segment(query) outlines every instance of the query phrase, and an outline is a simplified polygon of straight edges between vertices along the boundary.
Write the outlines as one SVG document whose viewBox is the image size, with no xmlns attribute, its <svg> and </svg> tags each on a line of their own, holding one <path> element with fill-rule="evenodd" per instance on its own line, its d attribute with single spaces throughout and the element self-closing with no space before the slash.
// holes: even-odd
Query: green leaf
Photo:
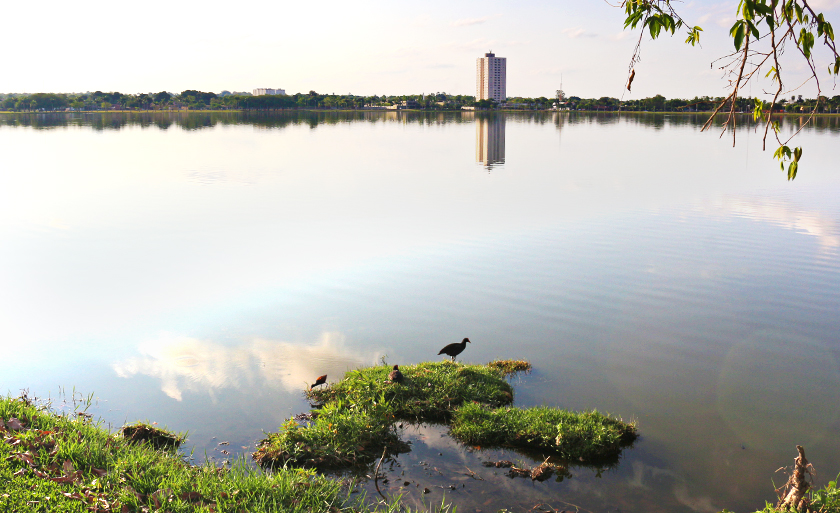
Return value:
<svg viewBox="0 0 840 513">
<path fill-rule="evenodd" d="M 781 145 L 783 146 L 778 147 L 774 153 L 773 157 L 777 159 L 783 160 L 786 158 L 790 158 L 791 154 L 791 151 L 789 147 L 785 145 Z"/>
<path fill-rule="evenodd" d="M 652 17 L 647 20 L 648 26 L 652 39 L 656 39 L 660 32 L 661 26 L 657 18 Z"/>
<path fill-rule="evenodd" d="M 754 107 L 753 118 L 755 122 L 762 116 L 764 103 L 760 98 L 754 98 Z"/>
<path fill-rule="evenodd" d="M 741 22 L 737 22 L 737 28 L 734 35 L 734 43 L 736 50 L 740 50 L 741 47 L 744 41 L 745 33 L 745 25 Z"/>
<path fill-rule="evenodd" d="M 783 12 L 783 18 L 787 21 L 792 21 L 794 12 L 794 6 L 793 8 L 794 0 L 790 0 L 784 5 Z"/>
<path fill-rule="evenodd" d="M 750 31 L 755 39 L 759 39 L 760 36 L 758 28 L 750 21 L 747 21 L 746 23 Z"/>
<path fill-rule="evenodd" d="M 798 169 L 798 162 L 793 162 L 789 165 L 788 172 L 788 180 L 795 180 Z"/>
<path fill-rule="evenodd" d="M 735 12 L 742 15 L 744 19 L 752 19 L 753 10 L 752 8 L 752 4 L 751 0 L 741 0 L 739 3 L 738 10 Z"/>
<path fill-rule="evenodd" d="M 696 43 L 699 43 L 700 33 L 703 29 L 699 26 L 695 26 L 689 30 L 687 39 L 686 39 L 685 43 L 690 44 L 694 47 Z"/>
<path fill-rule="evenodd" d="M 753 7 L 758 14 L 764 16 L 772 14 L 773 10 L 772 6 L 767 3 L 766 4 L 766 0 L 761 0 L 754 3 Z"/>
<path fill-rule="evenodd" d="M 806 58 L 810 58 L 811 54 L 811 50 L 814 45 L 814 37 L 813 33 L 803 28 L 800 32 L 799 46 L 800 46 Z"/>
</svg>

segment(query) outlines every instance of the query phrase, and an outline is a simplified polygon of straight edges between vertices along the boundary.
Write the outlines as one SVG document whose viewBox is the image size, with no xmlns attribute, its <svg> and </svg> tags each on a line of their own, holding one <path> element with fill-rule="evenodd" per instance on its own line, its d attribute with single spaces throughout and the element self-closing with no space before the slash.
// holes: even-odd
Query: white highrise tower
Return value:
<svg viewBox="0 0 840 513">
<path fill-rule="evenodd" d="M 477 59 L 476 76 L 476 100 L 491 99 L 501 102 L 506 101 L 506 58 L 500 58 L 491 52 Z"/>
</svg>

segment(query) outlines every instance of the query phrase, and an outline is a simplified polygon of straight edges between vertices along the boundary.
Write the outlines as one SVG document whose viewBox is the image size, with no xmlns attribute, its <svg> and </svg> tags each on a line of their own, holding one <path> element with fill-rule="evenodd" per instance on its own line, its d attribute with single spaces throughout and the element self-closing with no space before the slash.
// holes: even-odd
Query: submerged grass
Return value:
<svg viewBox="0 0 840 513">
<path fill-rule="evenodd" d="M 135 444 L 123 437 L 112 434 L 81 416 L 74 418 L 54 413 L 27 400 L 7 398 L 0 400 L 0 511 L 34 512 L 39 511 L 79 512 L 91 510 L 102 511 L 167 511 L 173 513 L 200 511 L 296 512 L 327 511 L 348 507 L 355 511 L 367 511 L 359 499 L 351 500 L 343 483 L 303 469 L 280 469 L 270 474 L 249 466 L 244 459 L 233 463 L 231 468 L 218 468 L 209 463 L 197 466 L 191 465 L 176 452 L 156 450 L 150 443 Z M 397 508 L 395 500 L 387 509 Z"/>
<path fill-rule="evenodd" d="M 452 435 L 464 442 L 475 445 L 509 446 L 533 450 L 547 450 L 562 457 L 591 462 L 617 460 L 621 450 L 636 438 L 636 426 L 595 412 L 576 413 L 547 407 L 522 410 L 508 406 L 513 402 L 513 390 L 504 377 L 532 368 L 526 361 L 505 360 L 483 365 L 470 365 L 448 361 L 429 362 L 399 367 L 404 377 L 400 382 L 389 381 L 390 366 L 385 365 L 350 371 L 337 383 L 308 391 L 306 397 L 322 405 L 322 410 L 313 412 L 310 422 L 301 424 L 290 418 L 277 433 L 268 434 L 252 457 L 262 465 L 291 465 L 324 469 L 371 463 L 385 451 L 394 454 L 407 451 L 408 447 L 399 439 L 395 425 L 396 421 L 452 423 Z"/>
</svg>

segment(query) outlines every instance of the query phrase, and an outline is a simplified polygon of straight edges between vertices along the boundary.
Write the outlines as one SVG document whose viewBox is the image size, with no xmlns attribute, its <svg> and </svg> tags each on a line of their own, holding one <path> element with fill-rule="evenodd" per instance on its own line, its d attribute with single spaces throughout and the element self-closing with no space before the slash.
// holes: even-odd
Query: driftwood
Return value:
<svg viewBox="0 0 840 513">
<path fill-rule="evenodd" d="M 791 508 L 804 513 L 809 511 L 810 504 L 808 499 L 805 495 L 810 487 L 810 481 L 813 481 L 815 473 L 813 466 L 809 463 L 805 456 L 804 447 L 797 445 L 799 456 L 795 458 L 793 471 L 789 477 L 785 485 L 776 490 L 779 495 L 779 502 L 776 508 Z"/>
<path fill-rule="evenodd" d="M 519 477 L 527 477 L 534 481 L 542 482 L 550 478 L 555 473 L 562 476 L 570 476 L 567 468 L 561 465 L 549 463 L 547 459 L 537 466 L 532 468 L 524 467 L 518 467 L 509 461 L 505 460 L 494 462 L 484 462 L 483 465 L 487 467 L 508 468 L 507 476 L 512 478 Z"/>
</svg>

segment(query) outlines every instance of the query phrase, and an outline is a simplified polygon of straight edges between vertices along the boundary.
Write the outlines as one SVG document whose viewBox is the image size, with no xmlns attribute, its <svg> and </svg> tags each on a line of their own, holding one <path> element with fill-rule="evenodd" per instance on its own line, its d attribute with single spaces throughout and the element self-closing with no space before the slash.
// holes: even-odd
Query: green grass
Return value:
<svg viewBox="0 0 840 513">
<path fill-rule="evenodd" d="M 477 403 L 470 403 L 456 410 L 451 428 L 451 435 L 469 445 L 516 447 L 549 451 L 569 460 L 592 463 L 613 459 L 620 453 L 623 447 L 630 445 L 637 436 L 635 425 L 604 415 L 594 410 L 587 412 L 575 412 L 549 407 L 538 407 L 525 409 L 513 408 L 490 408 Z"/>
<path fill-rule="evenodd" d="M 428 362 L 400 367 L 404 377 L 402 384 L 387 380 L 392 367 L 387 365 L 366 368 L 348 372 L 340 382 L 308 391 L 306 396 L 311 400 L 323 404 L 323 408 L 314 412 L 312 420 L 303 425 L 290 418 L 277 433 L 268 434 L 252 457 L 263 466 L 291 465 L 322 470 L 368 464 L 381 456 L 386 447 L 390 454 L 408 452 L 408 446 L 400 440 L 394 425 L 397 420 L 443 422 L 449 420 L 454 409 L 466 402 L 480 400 L 496 406 L 512 403 L 514 391 L 504 379 L 505 371 L 482 365 L 467 365 L 446 361 L 442 362 Z"/>
<path fill-rule="evenodd" d="M 315 474 L 312 470 L 281 468 L 269 474 L 248 465 L 244 459 L 234 462 L 230 468 L 218 468 L 209 463 L 196 466 L 174 451 L 157 450 L 148 443 L 130 443 L 127 439 L 110 433 L 84 417 L 59 415 L 23 399 L 0 398 L 0 419 L 5 427 L 0 428 L 0 512 L 80 512 L 98 506 L 99 511 L 167 511 L 173 513 L 201 511 L 232 512 L 275 512 L 333 511 L 337 508 L 352 507 L 354 511 L 368 511 L 360 499 L 351 499 L 347 489 L 342 482 Z M 399 507 L 396 499 L 385 507 L 390 510 Z M 10 419 L 20 419 L 20 428 Z"/>
<path fill-rule="evenodd" d="M 452 423 L 452 435 L 465 443 L 476 445 L 507 446 L 531 450 L 544 450 L 579 462 L 596 463 L 609 460 L 617 461 L 619 453 L 636 438 L 636 427 L 596 412 L 576 413 L 549 407 L 526 409 L 512 408 L 513 390 L 504 377 L 531 369 L 528 361 L 494 361 L 486 365 L 471 365 L 448 361 L 423 363 L 401 367 L 404 378 L 400 384 L 387 379 L 392 367 L 385 365 L 350 371 L 337 383 L 308 391 L 307 398 L 323 405 L 322 410 L 312 412 L 314 418 L 303 424 L 290 418 L 277 433 L 268 434 L 252 457 L 262 465 L 288 465 L 326 469 L 369 464 L 381 456 L 386 448 L 391 455 L 407 451 L 408 447 L 399 438 L 395 425 L 396 421 Z"/>
<path fill-rule="evenodd" d="M 286 465 L 324 470 L 366 464 L 381 456 L 385 447 L 391 455 L 409 451 L 408 446 L 400 440 L 389 420 L 393 418 L 385 409 L 385 405 L 374 406 L 368 411 L 342 407 L 333 403 L 324 407 L 307 426 L 300 426 L 293 418 L 286 422 L 278 433 L 270 434 L 260 444 L 253 457 L 262 466 L 281 466 Z"/>
<path fill-rule="evenodd" d="M 326 404 L 333 403 L 363 410 L 376 403 L 387 403 L 390 414 L 396 419 L 414 422 L 431 421 L 443 422 L 450 420 L 454 409 L 468 402 L 476 401 L 495 406 L 500 406 L 513 403 L 513 389 L 504 378 L 505 372 L 489 365 L 471 365 L 448 361 L 438 362 L 429 362 L 399 367 L 404 376 L 404 383 L 390 383 L 387 378 L 392 367 L 387 365 L 366 368 L 348 372 L 340 382 L 307 392 L 308 399 Z"/>
</svg>

